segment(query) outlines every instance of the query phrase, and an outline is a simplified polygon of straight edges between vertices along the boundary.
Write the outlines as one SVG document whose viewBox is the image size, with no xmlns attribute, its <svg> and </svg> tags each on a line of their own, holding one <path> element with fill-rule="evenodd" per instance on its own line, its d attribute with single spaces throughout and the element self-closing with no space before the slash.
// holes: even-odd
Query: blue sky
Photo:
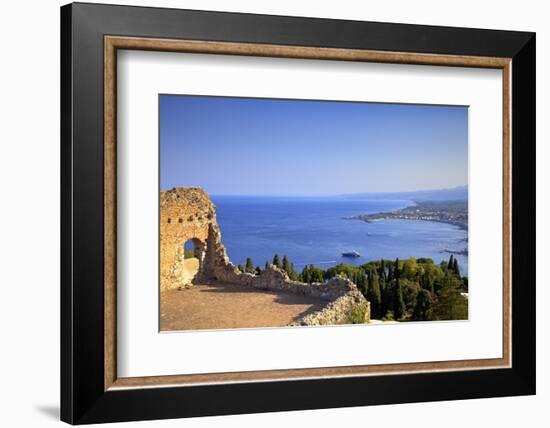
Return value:
<svg viewBox="0 0 550 428">
<path fill-rule="evenodd" d="M 468 184 L 468 111 L 466 107 L 266 99 L 160 95 L 160 177 L 162 190 L 178 186 L 200 186 L 212 195 L 305 195 L 316 196 L 363 192 L 387 192 L 445 188 Z"/>
</svg>

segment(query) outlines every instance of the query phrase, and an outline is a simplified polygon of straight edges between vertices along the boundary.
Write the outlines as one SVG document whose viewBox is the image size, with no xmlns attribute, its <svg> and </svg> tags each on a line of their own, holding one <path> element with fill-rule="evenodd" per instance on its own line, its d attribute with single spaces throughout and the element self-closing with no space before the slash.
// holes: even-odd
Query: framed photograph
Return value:
<svg viewBox="0 0 550 428">
<path fill-rule="evenodd" d="M 87 4 L 76 4 L 61 7 L 61 153 L 62 159 L 61 418 L 75 424 L 535 394 L 535 37 L 534 33 Z"/>
</svg>

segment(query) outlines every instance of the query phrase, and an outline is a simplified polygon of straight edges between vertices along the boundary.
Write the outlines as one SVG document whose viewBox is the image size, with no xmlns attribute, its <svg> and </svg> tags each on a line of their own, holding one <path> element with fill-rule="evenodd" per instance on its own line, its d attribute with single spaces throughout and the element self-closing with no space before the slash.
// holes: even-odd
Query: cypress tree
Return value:
<svg viewBox="0 0 550 428">
<path fill-rule="evenodd" d="M 374 318 L 381 318 L 382 316 L 381 312 L 382 306 L 381 308 L 382 302 L 381 293 L 380 289 L 378 276 L 375 271 L 371 271 L 369 277 L 368 290 L 367 295 L 367 299 L 371 304 L 371 313 Z"/>
<path fill-rule="evenodd" d="M 245 267 L 247 272 L 251 273 L 255 272 L 255 268 L 252 260 L 249 256 L 248 258 L 247 256 L 246 263 Z"/>
<path fill-rule="evenodd" d="M 290 263 L 288 258 L 285 254 L 283 257 L 282 264 L 282 269 L 289 275 L 291 274 Z"/>
<path fill-rule="evenodd" d="M 401 281 L 397 278 L 394 296 L 394 316 L 396 320 L 400 319 L 404 316 L 405 312 L 405 305 L 403 297 L 403 291 Z"/>
<path fill-rule="evenodd" d="M 460 276 L 460 270 L 459 272 L 458 262 L 456 258 L 454 258 L 453 265 L 453 270 L 457 276 Z"/>
<path fill-rule="evenodd" d="M 385 305 L 386 307 L 384 300 L 385 300 L 386 288 L 387 288 L 386 281 L 383 275 L 379 279 L 379 285 L 381 297 L 380 310 L 380 314 L 382 318 L 385 314 Z"/>
<path fill-rule="evenodd" d="M 384 316 L 390 311 L 394 311 L 394 296 L 396 285 L 395 279 L 390 282 L 387 282 L 382 295 L 382 316 Z"/>
<path fill-rule="evenodd" d="M 278 268 L 281 268 L 280 260 L 278 254 L 275 254 L 273 259 L 273 263 L 272 264 Z"/>
<path fill-rule="evenodd" d="M 294 267 L 294 263 L 290 263 L 290 279 L 294 281 L 297 280 L 298 280 L 298 276 L 296 272 Z"/>
<path fill-rule="evenodd" d="M 452 270 L 453 266 L 454 260 L 453 254 L 451 254 L 448 262 L 447 267 L 448 270 Z"/>
<path fill-rule="evenodd" d="M 469 277 L 466 276 L 462 277 L 462 287 L 466 293 L 467 291 L 468 293 L 468 278 Z"/>
<path fill-rule="evenodd" d="M 365 297 L 366 297 L 368 290 L 368 288 L 367 284 L 369 280 L 370 276 L 362 271 L 360 271 L 356 276 L 354 280 L 354 282 Z"/>
<path fill-rule="evenodd" d="M 306 283 L 310 283 L 311 281 L 311 279 L 308 265 L 305 265 L 302 271 L 302 281 Z"/>
<path fill-rule="evenodd" d="M 399 260 L 400 259 L 396 258 L 395 263 L 394 274 L 394 278 L 398 280 L 400 277 L 399 264 Z"/>
<path fill-rule="evenodd" d="M 266 260 L 264 268 L 264 272 L 265 271 L 267 270 L 269 266 L 269 262 Z"/>
<path fill-rule="evenodd" d="M 380 279 L 384 278 L 385 280 L 386 276 L 386 269 L 385 260 L 383 259 L 381 259 L 380 264 L 380 271 L 379 273 Z"/>
<path fill-rule="evenodd" d="M 379 276 L 379 286 L 383 299 L 383 295 L 385 288 L 386 290 L 386 281 L 384 277 L 385 276 L 381 276 L 380 278 Z"/>
</svg>

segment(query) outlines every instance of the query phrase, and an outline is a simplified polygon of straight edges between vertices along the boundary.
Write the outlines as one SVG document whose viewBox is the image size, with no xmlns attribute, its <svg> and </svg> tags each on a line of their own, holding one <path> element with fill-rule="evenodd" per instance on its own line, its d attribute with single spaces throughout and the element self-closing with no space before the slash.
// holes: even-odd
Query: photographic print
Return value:
<svg viewBox="0 0 550 428">
<path fill-rule="evenodd" d="M 274 99 L 160 94 L 159 99 L 160 191 L 159 199 L 160 291 L 160 331 L 356 324 L 368 325 L 407 322 L 468 320 L 468 108 L 464 106 L 427 105 L 290 99 Z"/>
<path fill-rule="evenodd" d="M 60 354 L 61 420 L 74 424 L 115 422 L 526 395 L 536 393 L 535 171 L 536 36 L 529 32 L 433 26 L 77 3 L 61 7 L 61 93 Z"/>
</svg>

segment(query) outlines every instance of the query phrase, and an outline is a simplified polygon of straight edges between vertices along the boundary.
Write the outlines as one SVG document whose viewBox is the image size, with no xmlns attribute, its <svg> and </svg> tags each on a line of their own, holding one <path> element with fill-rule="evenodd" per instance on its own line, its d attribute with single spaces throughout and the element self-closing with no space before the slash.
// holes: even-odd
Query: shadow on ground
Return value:
<svg viewBox="0 0 550 428">
<path fill-rule="evenodd" d="M 52 419 L 59 420 L 60 418 L 60 411 L 59 406 L 53 405 L 39 405 L 35 407 L 37 411 Z"/>
<path fill-rule="evenodd" d="M 312 306 L 295 316 L 291 321 L 296 321 L 302 317 L 320 310 L 328 303 L 320 299 L 316 299 L 309 297 L 296 295 L 294 294 L 261 289 L 252 288 L 244 286 L 240 286 L 229 284 L 208 284 L 212 288 L 200 290 L 201 293 L 263 293 L 275 296 L 274 303 L 284 305 L 297 305 L 297 299 L 300 303 L 307 302 L 312 302 Z"/>
</svg>

